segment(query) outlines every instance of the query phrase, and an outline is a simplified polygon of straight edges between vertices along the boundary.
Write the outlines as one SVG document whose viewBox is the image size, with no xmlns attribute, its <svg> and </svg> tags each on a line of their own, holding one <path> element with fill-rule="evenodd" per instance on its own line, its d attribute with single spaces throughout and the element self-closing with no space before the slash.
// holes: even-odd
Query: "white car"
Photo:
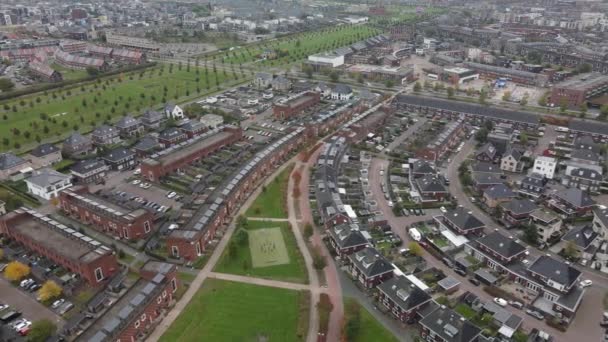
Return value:
<svg viewBox="0 0 608 342">
<path fill-rule="evenodd" d="M 149 183 L 145 183 L 143 187 L 145 189 L 147 189 L 151 187 L 151 184 Z"/>
<path fill-rule="evenodd" d="M 176 196 L 177 195 L 176 192 L 171 192 L 167 194 L 167 198 L 171 199 L 172 198 Z"/>
<path fill-rule="evenodd" d="M 506 307 L 508 304 L 508 303 L 505 299 L 497 297 L 493 299 L 494 303 L 502 307 Z"/>
<path fill-rule="evenodd" d="M 389 207 L 393 207 L 393 205 L 394 205 L 392 201 L 388 201 L 388 205 Z"/>
<path fill-rule="evenodd" d="M 54 309 L 55 309 L 61 306 L 65 301 L 63 298 L 62 299 L 56 300 L 56 301 L 52 303 L 51 307 Z"/>
<path fill-rule="evenodd" d="M 592 281 L 590 280 L 584 280 L 580 282 L 580 286 L 583 288 L 584 288 L 588 287 L 592 285 Z"/>
<path fill-rule="evenodd" d="M 138 179 L 134 180 L 133 180 L 131 184 L 136 185 L 140 184 L 142 182 Z"/>
<path fill-rule="evenodd" d="M 440 211 L 445 214 L 447 213 L 447 209 L 443 206 L 441 208 L 440 206 Z"/>
<path fill-rule="evenodd" d="M 141 174 L 141 170 L 142 169 L 139 168 L 135 169 L 133 173 L 134 175 L 138 175 Z"/>
</svg>

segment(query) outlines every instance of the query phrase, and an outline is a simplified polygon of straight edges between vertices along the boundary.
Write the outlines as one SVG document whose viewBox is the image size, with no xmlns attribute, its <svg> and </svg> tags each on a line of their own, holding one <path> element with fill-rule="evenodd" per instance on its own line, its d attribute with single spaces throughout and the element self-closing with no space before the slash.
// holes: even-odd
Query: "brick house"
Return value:
<svg viewBox="0 0 608 342">
<path fill-rule="evenodd" d="M 330 243 L 338 257 L 344 257 L 353 253 L 356 253 L 369 245 L 369 241 L 362 234 L 357 224 L 350 224 L 346 223 L 337 225 L 327 230 L 330 239 Z"/>
<path fill-rule="evenodd" d="M 420 329 L 420 335 L 424 341 L 433 342 L 477 342 L 481 334 L 482 330 L 453 310 L 442 305 L 434 310 L 419 321 Z"/>
<path fill-rule="evenodd" d="M 130 138 L 136 136 L 138 136 L 144 132 L 144 126 L 140 120 L 131 116 L 125 116 L 118 121 L 115 126 L 119 131 L 121 136 L 126 138 Z"/>
<path fill-rule="evenodd" d="M 381 253 L 374 248 L 370 247 L 367 247 L 359 251 L 348 256 L 348 271 L 352 277 L 358 281 L 364 288 L 373 288 L 393 276 L 393 267 L 390 262 L 381 255 Z"/>
<path fill-rule="evenodd" d="M 45 143 L 38 146 L 31 151 L 26 158 L 30 161 L 33 168 L 35 169 L 52 166 L 62 161 L 63 159 L 61 154 L 61 150 L 56 146 L 52 144 Z"/>
<path fill-rule="evenodd" d="M 485 162 L 490 162 L 495 163 L 499 161 L 500 157 L 496 148 L 492 143 L 488 142 L 478 149 L 475 155 L 475 159 L 478 161 Z"/>
<path fill-rule="evenodd" d="M 193 120 L 188 120 L 179 127 L 187 136 L 189 139 L 199 135 L 207 131 L 207 126 L 203 123 L 199 121 Z"/>
<path fill-rule="evenodd" d="M 91 140 L 83 136 L 79 132 L 74 132 L 67 138 L 63 141 L 62 150 L 63 154 L 69 157 L 75 157 L 82 156 L 86 155 L 90 153 L 94 150 Z"/>
<path fill-rule="evenodd" d="M 569 216 L 583 216 L 590 213 L 595 205 L 595 203 L 587 193 L 579 189 L 573 188 L 569 188 L 552 194 L 547 202 L 547 205 L 563 215 Z"/>
<path fill-rule="evenodd" d="M 175 127 L 169 127 L 161 132 L 158 137 L 158 142 L 163 148 L 167 148 L 173 145 L 179 144 L 183 141 L 187 140 L 188 138 L 187 134 L 183 131 Z"/>
<path fill-rule="evenodd" d="M 524 225 L 530 222 L 530 215 L 538 208 L 536 204 L 532 201 L 528 199 L 513 199 L 512 201 L 508 202 L 501 203 L 500 207 L 502 211 L 501 221 L 509 228 Z"/>
<path fill-rule="evenodd" d="M 87 160 L 83 160 L 77 163 L 71 167 L 70 171 L 74 178 L 76 183 L 85 184 L 93 183 L 97 182 L 101 182 L 105 177 L 109 168 L 102 159 L 88 159 Z"/>
<path fill-rule="evenodd" d="M 459 207 L 453 210 L 450 210 L 443 215 L 443 224 L 460 235 L 466 235 L 477 234 L 482 233 L 485 227 L 485 224 L 472 214 L 472 212 L 467 209 L 463 207 Z"/>
<path fill-rule="evenodd" d="M 491 268 L 496 270 L 502 265 L 506 265 L 517 260 L 520 260 L 524 258 L 526 254 L 526 248 L 515 240 L 505 236 L 498 232 L 493 232 L 485 236 L 474 241 L 467 243 L 467 249 L 465 246 L 465 250 L 470 250 L 472 255 L 479 260 L 486 263 Z"/>
<path fill-rule="evenodd" d="M 162 113 L 157 111 L 147 110 L 141 117 L 142 124 L 143 124 L 145 128 L 149 130 L 156 129 L 157 129 L 166 121 L 167 117 Z"/>
<path fill-rule="evenodd" d="M 160 148 L 160 145 L 156 138 L 149 136 L 145 136 L 138 141 L 133 147 L 134 150 L 138 158 L 142 158 L 147 157 L 151 155 Z"/>
<path fill-rule="evenodd" d="M 110 248 L 95 240 L 85 236 L 42 214 L 27 208 L 21 208 L 0 217 L 0 233 L 23 246 L 30 251 L 44 257 L 78 275 L 91 286 L 101 286 L 113 274 L 120 269 L 114 253 Z"/>
<path fill-rule="evenodd" d="M 317 105 L 320 101 L 320 94 L 316 92 L 304 92 L 306 93 L 301 93 L 287 99 L 287 100 L 273 104 L 273 115 L 276 119 L 281 120 L 287 120 L 299 115 L 306 110 Z"/>
<path fill-rule="evenodd" d="M 135 152 L 123 147 L 119 147 L 110 151 L 104 155 L 102 159 L 103 159 L 108 167 L 113 170 L 118 171 L 126 170 L 131 169 L 135 166 L 136 162 L 136 156 Z"/>
<path fill-rule="evenodd" d="M 153 225 L 154 215 L 150 212 L 144 209 L 138 209 L 132 210 L 121 207 L 102 198 L 89 193 L 87 186 L 76 186 L 69 189 L 63 190 L 59 195 L 61 208 L 64 213 L 85 224 L 89 224 L 96 229 L 110 235 L 125 239 L 134 240 L 142 239 L 148 236 L 153 230 Z"/>
<path fill-rule="evenodd" d="M 449 197 L 449 193 L 442 178 L 437 175 L 429 174 L 415 180 L 414 184 L 420 196 L 421 202 L 433 202 L 437 201 L 440 202 Z"/>
<path fill-rule="evenodd" d="M 490 208 L 495 208 L 504 202 L 507 202 L 517 197 L 516 193 L 513 192 L 510 188 L 503 184 L 499 184 L 490 187 L 484 190 L 483 195 L 483 200 L 486 205 Z"/>
<path fill-rule="evenodd" d="M 112 126 L 107 125 L 103 125 L 96 128 L 93 131 L 91 136 L 93 144 L 98 145 L 96 146 L 113 145 L 118 143 L 121 141 L 120 136 L 120 131 L 116 128 Z"/>
<path fill-rule="evenodd" d="M 414 285 L 404 276 L 396 276 L 378 285 L 377 289 L 379 294 L 378 301 L 384 305 L 393 315 L 397 319 L 402 323 L 406 323 L 410 322 L 416 318 L 419 309 L 431 301 L 431 296 Z"/>
<path fill-rule="evenodd" d="M 532 174 L 523 178 L 520 184 L 518 191 L 521 194 L 527 197 L 537 198 L 543 195 L 547 181 L 542 175 L 533 173 Z"/>
<path fill-rule="evenodd" d="M 20 171 L 31 167 L 31 163 L 27 160 L 13 154 L 14 153 L 0 153 L 0 180 L 6 180 L 12 175 Z"/>
</svg>

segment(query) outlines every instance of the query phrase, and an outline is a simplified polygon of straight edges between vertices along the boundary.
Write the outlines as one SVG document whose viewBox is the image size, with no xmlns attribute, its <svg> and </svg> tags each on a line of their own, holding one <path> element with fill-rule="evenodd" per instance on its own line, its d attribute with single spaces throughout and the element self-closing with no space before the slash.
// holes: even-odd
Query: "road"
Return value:
<svg viewBox="0 0 608 342">
<path fill-rule="evenodd" d="M 29 294 L 18 289 L 10 284 L 7 280 L 0 276 L 0 295 L 1 293 L 0 303 L 7 304 L 21 312 L 22 312 L 22 317 L 27 319 L 33 322 L 38 320 L 47 319 L 55 323 L 59 327 L 63 326 L 64 320 L 48 308 L 39 303 Z"/>
<path fill-rule="evenodd" d="M 393 150 L 421 128 L 427 120 L 426 118 L 420 117 L 417 122 L 416 122 L 411 126 L 403 133 L 387 146 L 387 148 L 391 151 Z"/>
</svg>

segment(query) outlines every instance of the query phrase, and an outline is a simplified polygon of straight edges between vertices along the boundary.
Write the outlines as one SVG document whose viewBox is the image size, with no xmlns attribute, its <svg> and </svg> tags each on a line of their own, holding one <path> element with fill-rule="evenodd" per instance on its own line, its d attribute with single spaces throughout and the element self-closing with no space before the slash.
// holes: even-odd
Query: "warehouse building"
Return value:
<svg viewBox="0 0 608 342">
<path fill-rule="evenodd" d="M 587 73 L 575 76 L 568 79 L 553 86 L 550 98 L 550 102 L 556 106 L 560 106 L 564 103 L 571 108 L 577 108 L 584 104 L 586 104 L 589 99 L 603 94 L 608 91 L 608 76 L 598 73 Z"/>
</svg>

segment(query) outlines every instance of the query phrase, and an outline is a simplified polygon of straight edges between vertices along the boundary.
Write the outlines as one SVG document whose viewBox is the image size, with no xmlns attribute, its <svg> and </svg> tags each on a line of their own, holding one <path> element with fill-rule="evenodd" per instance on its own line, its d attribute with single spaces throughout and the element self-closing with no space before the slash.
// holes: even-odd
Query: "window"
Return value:
<svg viewBox="0 0 608 342">
<path fill-rule="evenodd" d="M 177 258 L 179 258 L 179 251 L 177 246 L 172 246 L 171 249 L 172 251 L 172 255 Z"/>
<path fill-rule="evenodd" d="M 128 239 L 129 238 L 128 229 L 125 227 L 123 227 L 123 237 Z"/>
<path fill-rule="evenodd" d="M 162 301 L 162 296 L 159 296 L 157 299 L 157 303 L 160 304 Z"/>
<path fill-rule="evenodd" d="M 164 299 L 167 295 L 167 292 L 165 291 L 162 292 L 162 296 Z"/>
<path fill-rule="evenodd" d="M 175 292 L 177 289 L 177 283 L 175 278 L 173 278 L 171 282 L 173 292 Z"/>
<path fill-rule="evenodd" d="M 144 312 L 141 316 L 141 321 L 145 321 L 146 317 L 146 315 Z"/>
<path fill-rule="evenodd" d="M 98 282 L 104 279 L 102 270 L 100 267 L 95 269 L 95 277 L 97 282 Z"/>
<path fill-rule="evenodd" d="M 144 229 L 145 233 L 149 233 L 151 229 L 150 230 L 150 225 L 149 221 L 145 221 L 144 224 Z"/>
<path fill-rule="evenodd" d="M 139 320 L 135 322 L 134 325 L 135 328 L 139 328 L 140 324 Z"/>
</svg>

